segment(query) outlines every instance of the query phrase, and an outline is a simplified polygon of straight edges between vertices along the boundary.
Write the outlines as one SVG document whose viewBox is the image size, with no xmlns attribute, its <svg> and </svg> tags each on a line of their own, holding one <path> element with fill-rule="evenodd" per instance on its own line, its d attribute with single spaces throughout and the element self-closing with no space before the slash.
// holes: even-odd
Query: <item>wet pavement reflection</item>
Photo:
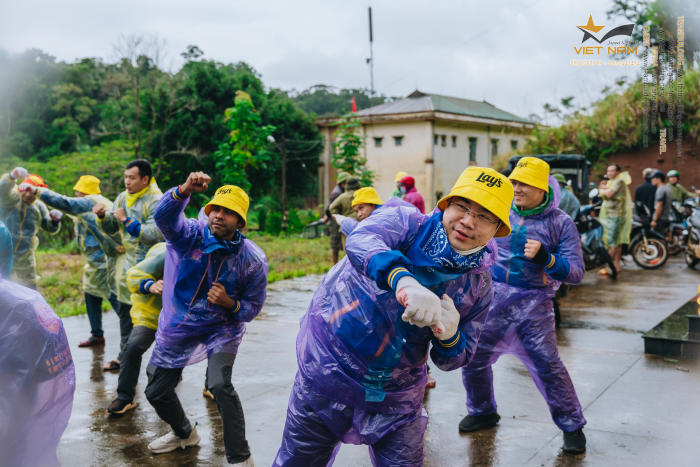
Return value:
<svg viewBox="0 0 700 467">
<path fill-rule="evenodd" d="M 600 465 L 698 465 L 692 442 L 700 429 L 700 405 L 696 403 L 700 379 L 700 365 L 697 361 L 644 356 L 642 335 L 694 295 L 700 282 L 700 271 L 689 270 L 679 258 L 673 258 L 660 271 L 645 271 L 628 264 L 618 282 L 589 272 L 581 286 L 575 287 L 561 303 L 562 327 L 558 332 L 560 353 L 572 377 L 587 420 L 588 453 L 574 456 L 561 453 L 561 433 L 551 421 L 548 409 L 523 365 L 513 356 L 503 356 L 494 367 L 495 392 L 502 420 L 496 428 L 468 435 L 458 434 L 457 425 L 466 412 L 460 372 L 432 371 L 438 386 L 427 395 L 424 403 L 430 417 L 425 439 L 425 466 Z M 71 420 L 59 446 L 59 458 L 64 466 L 225 465 L 221 423 L 216 404 L 202 396 L 206 362 L 186 368 L 177 390 L 189 419 L 197 423 L 201 446 L 155 456 L 148 451 L 146 444 L 170 429 L 157 416 L 143 394 L 146 380 L 145 367 L 151 352 L 146 352 L 136 397 L 139 407 L 120 418 L 108 417 L 106 408 L 115 396 L 118 374 L 103 372 L 101 366 L 118 352 L 118 320 L 113 312 L 103 315 L 107 346 L 83 349 L 76 345 L 90 333 L 86 315 L 64 319 L 76 367 L 77 387 Z M 321 277 L 310 276 L 271 284 L 266 305 L 259 318 L 249 325 L 234 366 L 233 383 L 240 395 L 246 416 L 246 431 L 256 465 L 270 465 L 280 444 L 288 398 L 296 368 L 295 341 L 299 322 Z M 371 465 L 366 446 L 343 446 L 334 465 L 355 467 Z"/>
</svg>

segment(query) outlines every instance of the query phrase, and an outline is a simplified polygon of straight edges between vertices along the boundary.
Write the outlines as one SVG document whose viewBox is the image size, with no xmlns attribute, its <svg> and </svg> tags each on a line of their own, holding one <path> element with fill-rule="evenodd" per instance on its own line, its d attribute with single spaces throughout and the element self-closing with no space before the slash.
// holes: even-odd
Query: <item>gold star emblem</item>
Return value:
<svg viewBox="0 0 700 467">
<path fill-rule="evenodd" d="M 590 31 L 594 33 L 598 32 L 605 27 L 604 25 L 596 26 L 593 21 L 592 16 L 593 15 L 589 15 L 588 23 L 584 26 L 578 26 L 578 28 Z"/>
</svg>

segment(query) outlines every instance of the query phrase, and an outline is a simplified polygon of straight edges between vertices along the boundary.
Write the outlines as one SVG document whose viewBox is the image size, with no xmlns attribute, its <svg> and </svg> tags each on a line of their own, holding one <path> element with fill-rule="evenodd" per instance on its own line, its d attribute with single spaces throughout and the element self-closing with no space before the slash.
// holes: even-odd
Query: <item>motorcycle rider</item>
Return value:
<svg viewBox="0 0 700 467">
<path fill-rule="evenodd" d="M 642 172 L 644 178 L 644 182 L 636 187 L 634 198 L 635 202 L 642 202 L 647 208 L 651 214 L 654 210 L 654 200 L 656 188 L 651 182 L 651 177 L 655 170 L 651 168 L 645 168 Z"/>
<path fill-rule="evenodd" d="M 672 194 L 671 190 L 665 182 L 666 178 L 665 174 L 658 170 L 652 174 L 651 181 L 656 188 L 655 201 L 655 208 L 653 212 L 651 224 L 651 228 L 662 234 L 666 234 L 666 231 L 670 222 L 670 211 L 672 199 Z"/>
<path fill-rule="evenodd" d="M 667 172 L 668 182 L 668 186 L 671 191 L 673 201 L 677 201 L 683 203 L 686 199 L 691 198 L 697 195 L 699 191 L 695 189 L 695 195 L 682 186 L 679 181 L 680 177 L 679 171 L 674 169 Z"/>
</svg>

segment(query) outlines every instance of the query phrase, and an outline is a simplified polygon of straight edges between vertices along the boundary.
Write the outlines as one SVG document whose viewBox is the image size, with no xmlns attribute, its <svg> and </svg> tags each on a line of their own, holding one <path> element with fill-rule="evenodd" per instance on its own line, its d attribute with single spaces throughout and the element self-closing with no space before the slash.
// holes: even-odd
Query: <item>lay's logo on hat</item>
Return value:
<svg viewBox="0 0 700 467">
<path fill-rule="evenodd" d="M 489 187 L 496 186 L 500 188 L 502 185 L 502 180 L 498 177 L 487 175 L 484 171 L 476 178 L 476 182 L 484 183 Z"/>
</svg>

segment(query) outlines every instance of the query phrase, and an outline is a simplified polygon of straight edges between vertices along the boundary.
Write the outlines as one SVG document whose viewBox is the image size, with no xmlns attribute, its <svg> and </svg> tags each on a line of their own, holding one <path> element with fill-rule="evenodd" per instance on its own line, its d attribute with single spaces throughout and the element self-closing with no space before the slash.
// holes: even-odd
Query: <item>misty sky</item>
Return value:
<svg viewBox="0 0 700 467">
<path fill-rule="evenodd" d="M 364 59 L 369 56 L 367 6 L 374 8 L 375 91 L 386 95 L 405 96 L 417 88 L 423 91 L 484 100 L 524 117 L 533 112 L 541 113 L 542 105 L 573 94 L 581 105 L 599 97 L 600 89 L 622 75 L 637 76 L 638 67 L 574 67 L 569 64 L 583 35 L 575 26 L 586 24 L 590 13 L 597 25 L 606 25 L 604 32 L 627 21 L 621 18 L 610 20 L 604 15 L 613 0 L 563 1 L 508 0 L 495 2 L 460 0 L 408 1 L 404 0 L 364 2 L 332 0 L 305 1 L 143 0 L 123 0 L 112 2 L 79 0 L 47 1 L 25 0 L 20 1 L 0 1 L 0 47 L 15 53 L 35 47 L 68 62 L 83 57 L 101 57 L 107 61 L 115 61 L 114 45 L 122 34 L 156 34 L 165 41 L 167 54 L 161 65 L 174 71 L 183 63 L 179 55 L 188 44 L 196 44 L 204 51 L 205 57 L 223 62 L 246 61 L 261 73 L 265 86 L 301 90 L 320 83 L 341 87 L 369 87 L 369 71 Z"/>
</svg>

